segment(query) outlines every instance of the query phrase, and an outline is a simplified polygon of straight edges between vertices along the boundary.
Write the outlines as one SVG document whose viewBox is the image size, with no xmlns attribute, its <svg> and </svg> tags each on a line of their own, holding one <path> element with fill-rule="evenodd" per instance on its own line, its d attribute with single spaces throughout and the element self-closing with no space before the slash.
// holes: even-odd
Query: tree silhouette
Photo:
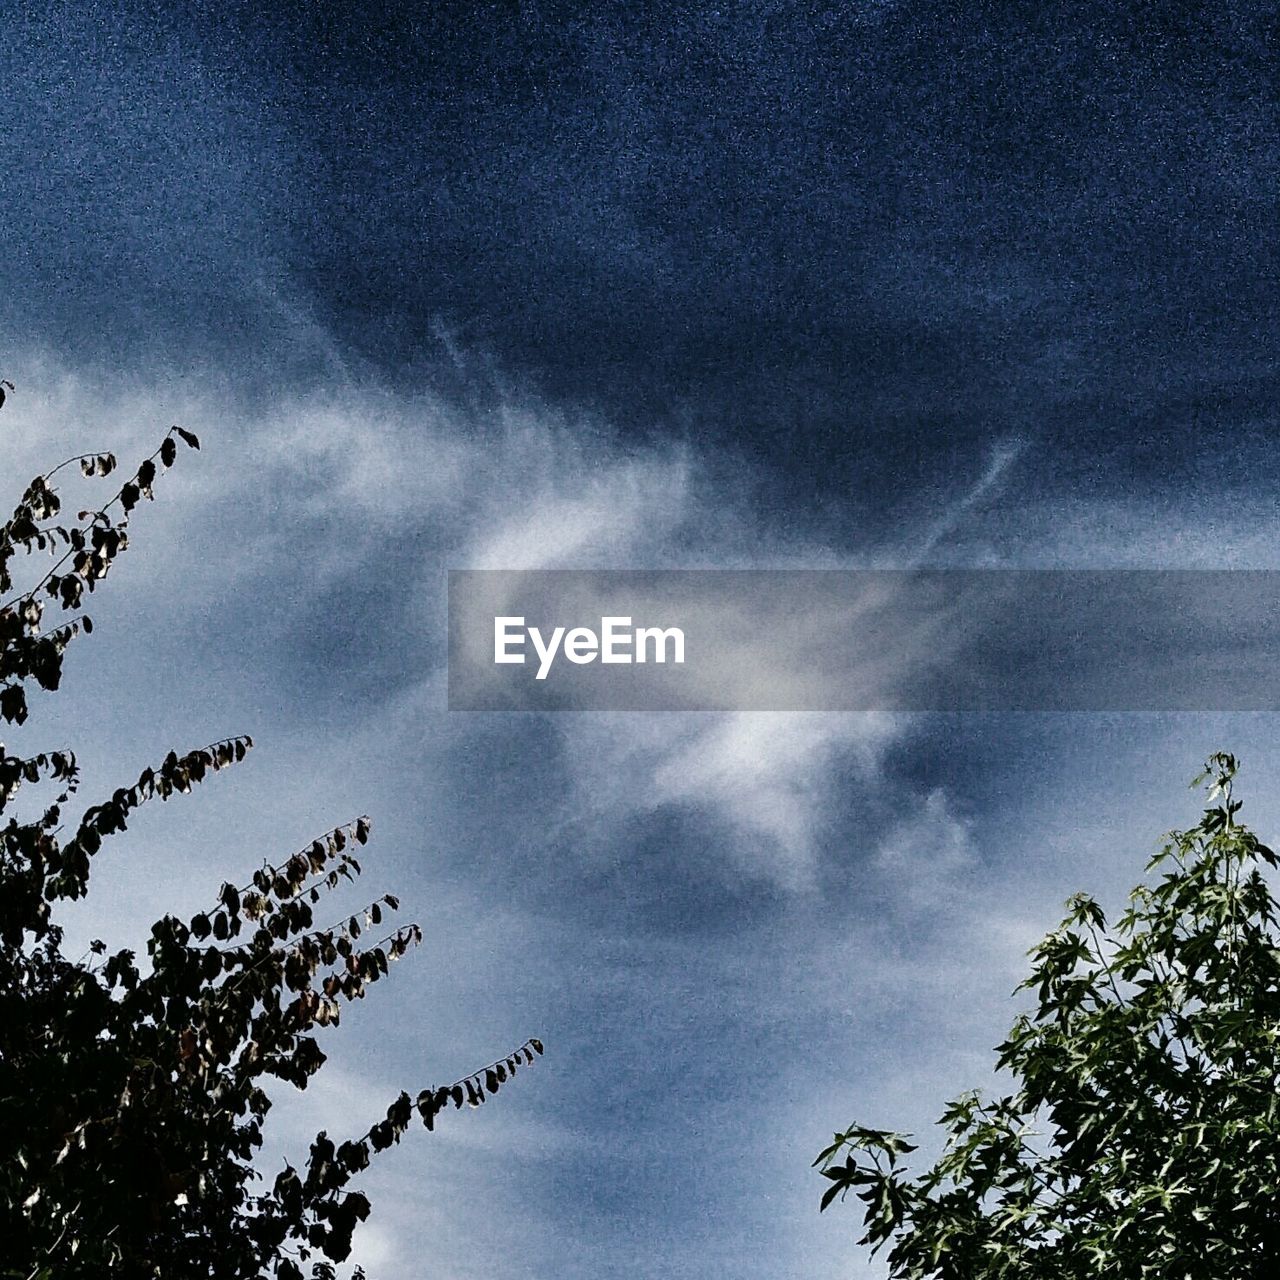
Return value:
<svg viewBox="0 0 1280 1280">
<path fill-rule="evenodd" d="M 301 1168 L 287 1167 L 269 1185 L 254 1168 L 275 1079 L 305 1089 L 325 1060 L 316 1032 L 338 1022 L 343 1003 L 362 997 L 422 937 L 417 925 L 385 926 L 399 903 L 389 893 L 335 924 L 317 925 L 316 912 L 328 893 L 361 873 L 356 851 L 370 836 L 366 816 L 334 829 L 276 865 L 263 865 L 241 885 L 224 884 L 208 909 L 187 920 L 167 915 L 152 926 L 145 961 L 95 942 L 82 962 L 64 957 L 56 904 L 86 895 L 94 856 L 143 803 L 187 793 L 210 774 L 241 761 L 253 743 L 246 735 L 168 757 L 75 818 L 68 811 L 81 779 L 72 751 L 12 755 L 0 750 L 0 974 L 0 1275 L 31 1280 L 90 1277 L 330 1278 L 350 1253 L 353 1229 L 371 1212 L 367 1197 L 351 1185 L 375 1154 L 398 1142 L 416 1118 L 431 1130 L 444 1109 L 479 1105 L 543 1051 L 537 1038 L 459 1081 L 397 1097 L 368 1132 L 343 1138 L 317 1135 Z M 28 719 L 28 688 L 58 689 L 66 646 L 93 626 L 79 610 L 126 548 L 130 514 L 196 436 L 177 426 L 102 507 L 64 524 L 54 478 L 68 465 L 100 479 L 117 471 L 111 453 L 75 457 L 32 481 L 0 533 L 0 717 L 15 726 Z M 30 586 L 15 586 L 14 565 L 44 552 L 53 563 Z M 13 812 L 21 790 L 33 797 L 32 811 L 20 819 Z"/>
<path fill-rule="evenodd" d="M 1209 785 L 1209 806 L 1193 830 L 1172 833 L 1149 867 L 1159 878 L 1134 890 L 1127 910 L 1112 929 L 1094 899 L 1077 895 L 1064 922 L 1034 949 L 1032 973 L 1020 989 L 1035 992 L 1036 1011 L 1017 1018 L 996 1064 L 1018 1083 L 1010 1095 L 987 1102 L 972 1092 L 949 1105 L 939 1121 L 948 1135 L 944 1153 L 932 1168 L 914 1177 L 899 1162 L 916 1149 L 902 1135 L 855 1126 L 835 1139 L 817 1160 L 830 1182 L 821 1208 L 852 1191 L 862 1200 L 866 1244 L 886 1249 L 893 1278 L 1064 1280 L 1100 1276 L 1230 1280 L 1274 1275 L 1280 1243 L 1280 959 L 1276 903 L 1267 876 L 1278 857 L 1235 818 L 1242 804 L 1233 797 L 1236 758 L 1217 753 L 1194 784 Z"/>
</svg>

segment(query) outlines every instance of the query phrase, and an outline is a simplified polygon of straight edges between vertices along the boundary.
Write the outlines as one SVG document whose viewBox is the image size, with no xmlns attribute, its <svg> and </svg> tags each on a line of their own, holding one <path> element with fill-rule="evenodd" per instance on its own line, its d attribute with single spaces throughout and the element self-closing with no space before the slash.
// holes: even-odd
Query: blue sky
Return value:
<svg viewBox="0 0 1280 1280">
<path fill-rule="evenodd" d="M 368 888 L 396 892 L 427 931 L 423 951 L 343 1023 L 318 1090 L 280 1105 L 280 1141 L 365 1125 L 400 1088 L 449 1079 L 536 1033 L 548 1057 L 496 1101 L 383 1159 L 359 1253 L 377 1273 L 468 1278 L 878 1275 L 858 1251 L 853 1209 L 818 1216 L 810 1158 L 847 1121 L 926 1129 L 946 1096 L 985 1082 L 1027 948 L 1077 888 L 1116 904 L 1164 830 L 1196 815 L 1185 784 L 1211 749 L 1237 750 L 1254 819 L 1274 836 L 1280 759 L 1271 716 L 466 715 L 444 711 L 444 580 L 451 568 L 845 566 L 1280 567 L 1274 503 L 1277 128 L 1266 76 L 1275 23 L 1261 8 L 1073 5 L 1069 15 L 1002 5 L 372 6 L 24 5 L 0 44 L 4 369 L 20 388 L 3 413 L 0 468 L 11 492 L 34 471 L 85 447 L 142 455 L 173 420 L 199 431 L 206 447 L 165 480 L 70 660 L 65 688 L 23 731 L 32 746 L 74 741 L 98 786 L 114 787 L 171 748 L 247 731 L 261 744 L 242 768 L 145 817 L 98 865 L 94 900 L 69 922 L 74 935 L 138 940 L 156 914 L 203 905 L 220 882 L 360 811 L 375 816 Z"/>
</svg>

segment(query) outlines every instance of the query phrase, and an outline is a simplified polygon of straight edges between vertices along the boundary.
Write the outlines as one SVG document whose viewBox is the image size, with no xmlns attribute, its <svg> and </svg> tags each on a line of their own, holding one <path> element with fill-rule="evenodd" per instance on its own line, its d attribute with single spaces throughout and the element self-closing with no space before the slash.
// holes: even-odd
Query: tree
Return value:
<svg viewBox="0 0 1280 1280">
<path fill-rule="evenodd" d="M 829 1181 L 821 1208 L 853 1191 L 863 1203 L 864 1244 L 887 1250 L 891 1276 L 964 1280 L 1098 1277 L 1209 1277 L 1219 1280 L 1273 1275 L 1280 1252 L 1280 938 L 1269 876 L 1277 855 L 1236 819 L 1242 803 L 1233 797 L 1236 758 L 1217 753 L 1194 784 L 1208 783 L 1209 803 L 1196 827 L 1172 834 L 1147 869 L 1159 876 L 1133 890 L 1127 911 L 1109 928 L 1101 906 L 1087 895 L 1072 898 L 1066 919 L 1032 951 L 1032 973 L 1020 989 L 1035 992 L 1035 1012 L 1017 1018 L 997 1060 L 1017 1088 L 995 1101 L 970 1093 L 948 1105 L 939 1122 L 947 1133 L 943 1154 L 930 1169 L 914 1177 L 901 1161 L 915 1149 L 903 1135 L 856 1126 L 836 1137 L 816 1161 Z"/>
<path fill-rule="evenodd" d="M 537 1038 L 459 1081 L 398 1096 L 367 1132 L 346 1137 L 318 1134 L 301 1169 L 289 1165 L 268 1183 L 254 1167 L 275 1080 L 305 1089 L 326 1059 L 316 1033 L 339 1022 L 342 1004 L 358 998 L 422 937 L 417 924 L 392 928 L 374 944 L 356 942 L 399 907 L 391 893 L 335 924 L 318 927 L 315 911 L 328 893 L 361 873 L 356 851 L 370 836 L 366 816 L 328 832 L 278 864 L 259 867 L 242 885 L 224 883 L 207 910 L 186 921 L 167 915 L 152 927 L 145 961 L 95 942 L 81 962 L 64 957 L 56 906 L 87 894 L 94 857 L 141 805 L 186 793 L 208 776 L 242 760 L 253 743 L 247 735 L 168 757 L 75 818 L 67 813 L 81 779 L 71 750 L 25 755 L 0 752 L 0 922 L 0 1276 L 36 1280 L 54 1277 L 278 1278 L 329 1277 L 350 1252 L 353 1228 L 371 1212 L 368 1199 L 352 1184 L 374 1155 L 398 1142 L 416 1117 L 430 1130 L 446 1107 L 477 1106 L 543 1051 Z M 117 469 L 112 454 L 77 457 L 34 479 L 0 532 L 0 716 L 14 726 L 27 721 L 29 689 L 57 690 L 66 646 L 93 626 L 78 610 L 126 548 L 130 515 L 195 435 L 177 426 L 103 506 L 62 524 L 55 477 L 76 462 L 87 477 L 107 477 Z M 49 552 L 53 564 L 28 587 L 15 586 L 14 567 Z M 38 802 L 22 818 L 13 813 L 21 791 Z"/>
</svg>

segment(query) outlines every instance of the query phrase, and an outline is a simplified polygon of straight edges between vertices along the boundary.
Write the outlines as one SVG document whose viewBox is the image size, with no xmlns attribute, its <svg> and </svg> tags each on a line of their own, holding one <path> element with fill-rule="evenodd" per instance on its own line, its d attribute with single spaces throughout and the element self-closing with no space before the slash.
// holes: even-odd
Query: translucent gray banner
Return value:
<svg viewBox="0 0 1280 1280">
<path fill-rule="evenodd" d="M 1280 571 L 887 570 L 459 571 L 449 573 L 449 707 L 458 710 L 1133 711 L 1280 710 Z"/>
</svg>

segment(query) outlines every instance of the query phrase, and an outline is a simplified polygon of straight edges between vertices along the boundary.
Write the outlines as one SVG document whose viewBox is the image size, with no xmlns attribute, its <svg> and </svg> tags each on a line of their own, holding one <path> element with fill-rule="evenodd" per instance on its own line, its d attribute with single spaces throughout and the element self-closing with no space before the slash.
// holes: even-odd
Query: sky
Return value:
<svg viewBox="0 0 1280 1280">
<path fill-rule="evenodd" d="M 23 747 L 72 744 L 86 763 L 86 798 L 130 780 L 168 751 L 247 731 L 259 745 L 244 764 L 182 800 L 152 807 L 102 858 L 68 936 L 139 943 L 158 914 L 202 908 L 222 883 L 364 811 L 375 819 L 364 882 L 424 925 L 424 947 L 342 1021 L 314 1090 L 279 1102 L 273 1160 L 321 1129 L 363 1131 L 399 1090 L 452 1079 L 538 1034 L 548 1055 L 497 1099 L 385 1155 L 369 1179 L 375 1213 L 356 1241 L 371 1276 L 737 1278 L 884 1274 L 859 1248 L 855 1208 L 818 1213 L 813 1155 L 852 1120 L 926 1134 L 948 1097 L 991 1082 L 991 1052 L 1017 1011 L 1024 954 L 1078 889 L 1117 907 L 1165 830 L 1197 819 L 1188 781 L 1216 748 L 1243 757 L 1242 797 L 1265 840 L 1280 823 L 1275 717 L 1259 714 L 468 714 L 445 709 L 445 581 L 449 568 L 1280 567 L 1276 493 L 1276 23 L 1263 6 L 912 4 L 293 4 L 33 4 L 7 15 L 0 62 L 2 374 L 18 385 L 0 417 L 0 476 L 8 494 L 66 454 L 102 448 L 140 459 L 179 421 L 204 443 L 158 486 L 68 662 L 64 688 L 23 727 Z"/>
</svg>

